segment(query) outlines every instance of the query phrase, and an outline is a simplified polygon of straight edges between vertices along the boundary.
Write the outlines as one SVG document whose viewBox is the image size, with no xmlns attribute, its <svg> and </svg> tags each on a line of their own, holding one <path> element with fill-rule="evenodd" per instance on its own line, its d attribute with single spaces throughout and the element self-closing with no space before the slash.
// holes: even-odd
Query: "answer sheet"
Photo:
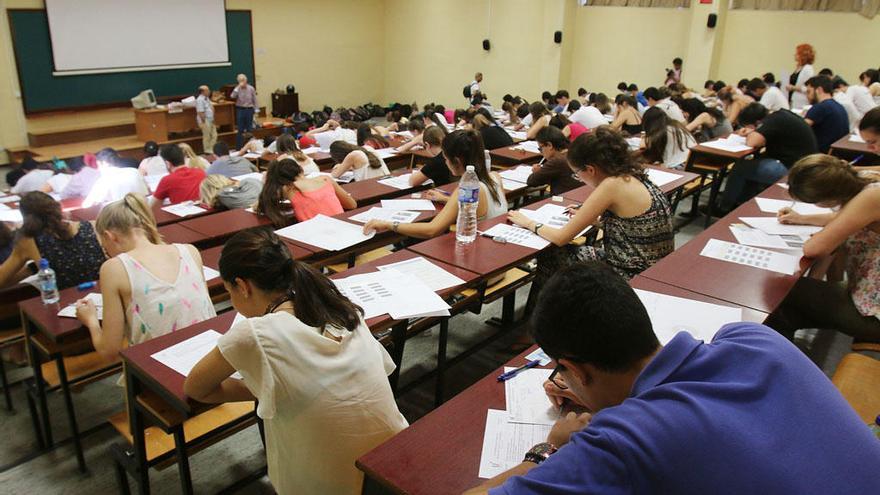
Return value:
<svg viewBox="0 0 880 495">
<path fill-rule="evenodd" d="M 412 223 L 421 213 L 404 210 L 392 210 L 380 207 L 372 207 L 370 209 L 348 218 L 350 220 L 361 223 L 366 223 L 371 220 L 382 220 L 390 222 Z"/>
<path fill-rule="evenodd" d="M 803 245 L 807 238 L 795 235 L 773 235 L 767 234 L 761 230 L 750 227 L 744 224 L 732 224 L 728 226 L 739 244 L 757 247 L 788 250 L 797 252 L 792 254 L 802 255 Z"/>
<path fill-rule="evenodd" d="M 90 300 L 95 304 L 97 312 L 97 316 L 99 320 L 103 320 L 103 298 L 101 293 L 96 292 L 87 294 L 82 298 Z M 56 315 L 60 317 L 76 318 L 76 303 L 73 303 L 61 309 Z"/>
<path fill-rule="evenodd" d="M 524 141 L 510 148 L 513 150 L 521 150 L 532 153 L 540 154 L 540 149 L 537 142 L 532 140 Z"/>
<path fill-rule="evenodd" d="M 559 408 L 553 406 L 544 391 L 543 385 L 553 370 L 549 369 L 533 369 L 522 370 L 511 378 L 504 382 L 505 387 L 506 407 L 509 422 L 551 426 L 561 417 Z M 513 371 L 515 367 L 504 367 L 504 372 Z"/>
<path fill-rule="evenodd" d="M 796 212 L 803 215 L 829 214 L 833 211 L 829 208 L 823 208 L 812 204 L 801 202 L 766 198 L 756 197 L 755 200 L 762 212 L 777 214 L 782 208 L 791 208 Z"/>
<path fill-rule="evenodd" d="M 552 426 L 515 423 L 507 421 L 507 411 L 488 409 L 478 476 L 482 478 L 492 478 L 508 470 L 521 463 L 524 455 L 530 448 L 539 443 L 546 441 Z"/>
<path fill-rule="evenodd" d="M 666 345 L 678 333 L 684 331 L 689 333 L 695 338 L 707 342 L 711 342 L 718 330 L 725 324 L 742 321 L 742 309 L 702 302 L 638 289 L 633 289 L 648 312 L 654 331 L 662 345 Z"/>
<path fill-rule="evenodd" d="M 400 320 L 429 315 L 448 315 L 449 305 L 423 282 L 409 274 L 392 269 L 351 276 L 343 279 L 333 279 L 334 283 L 343 295 L 363 309 L 365 319 L 388 313 L 393 319 Z"/>
<path fill-rule="evenodd" d="M 408 173 L 377 181 L 378 183 L 401 190 L 408 189 L 414 187 L 410 185 L 410 180 L 412 176 L 412 173 Z M 433 184 L 433 180 L 429 179 L 422 184 L 427 185 Z"/>
<path fill-rule="evenodd" d="M 519 182 L 502 176 L 502 188 L 506 191 L 516 191 L 523 188 L 527 187 L 527 184 L 523 182 Z"/>
<path fill-rule="evenodd" d="M 532 173 L 532 166 L 522 165 L 507 170 L 501 171 L 499 174 L 504 178 L 518 182 L 526 183 L 529 177 Z"/>
<path fill-rule="evenodd" d="M 541 348 L 537 348 L 536 350 L 525 356 L 526 361 L 538 360 L 542 366 L 547 366 L 552 360 Z"/>
<path fill-rule="evenodd" d="M 728 152 L 735 153 L 752 150 L 752 148 L 746 145 L 744 137 L 732 133 L 729 137 L 701 143 L 702 146 L 708 147 Z"/>
<path fill-rule="evenodd" d="M 501 223 L 492 227 L 482 234 L 493 238 L 498 241 L 515 244 L 533 249 L 540 250 L 551 244 L 548 241 L 528 230 L 517 226 Z"/>
<path fill-rule="evenodd" d="M 387 270 L 391 269 L 408 274 L 416 278 L 426 285 L 429 289 L 436 292 L 448 288 L 466 284 L 465 281 L 447 271 L 435 264 L 422 257 L 416 257 L 411 259 L 406 260 L 386 265 L 377 266 L 378 270 Z"/>
<path fill-rule="evenodd" d="M 152 358 L 183 376 L 188 376 L 196 364 L 205 356 L 214 349 L 221 334 L 210 328 L 204 332 L 172 346 L 151 355 Z M 241 375 L 236 372 L 231 377 L 237 379 L 242 379 Z"/>
<path fill-rule="evenodd" d="M 425 211 L 434 211 L 436 209 L 432 201 L 425 199 L 395 199 L 391 200 L 381 200 L 381 207 L 391 210 L 402 210 Z"/>
<path fill-rule="evenodd" d="M 810 236 L 822 230 L 822 227 L 805 225 L 789 225 L 780 223 L 776 217 L 740 217 L 739 220 L 770 235 L 789 235 Z"/>
<path fill-rule="evenodd" d="M 162 210 L 180 217 L 201 214 L 207 212 L 207 210 L 195 205 L 192 201 L 186 201 L 178 204 L 162 207 Z"/>
<path fill-rule="evenodd" d="M 663 171 L 651 168 L 647 168 L 646 171 L 649 178 L 656 186 L 661 187 L 667 184 L 675 181 L 681 178 L 682 175 L 670 172 Z"/>
<path fill-rule="evenodd" d="M 748 246 L 714 239 L 710 239 L 699 255 L 720 260 L 793 276 L 799 266 L 800 257 Z"/>
<path fill-rule="evenodd" d="M 300 222 L 275 231 L 280 236 L 324 249 L 334 251 L 341 250 L 372 238 L 375 234 L 363 234 L 364 227 L 320 214 L 304 222 Z"/>
</svg>

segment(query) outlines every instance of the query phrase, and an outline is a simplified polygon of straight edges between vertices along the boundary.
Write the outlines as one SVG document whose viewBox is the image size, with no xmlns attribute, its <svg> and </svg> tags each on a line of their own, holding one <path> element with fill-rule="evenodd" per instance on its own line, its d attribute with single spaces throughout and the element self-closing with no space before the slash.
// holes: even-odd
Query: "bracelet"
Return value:
<svg viewBox="0 0 880 495">
<path fill-rule="evenodd" d="M 394 221 L 392 224 L 391 228 L 392 232 L 396 233 L 398 232 L 398 228 L 400 224 L 400 222 L 398 221 Z"/>
</svg>

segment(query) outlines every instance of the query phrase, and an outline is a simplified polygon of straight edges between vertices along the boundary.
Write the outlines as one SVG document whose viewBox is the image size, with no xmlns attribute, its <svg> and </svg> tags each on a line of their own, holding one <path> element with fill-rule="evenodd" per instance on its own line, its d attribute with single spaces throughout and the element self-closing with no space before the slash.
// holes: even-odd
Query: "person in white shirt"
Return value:
<svg viewBox="0 0 880 495">
<path fill-rule="evenodd" d="M 664 94 L 657 88 L 653 87 L 649 87 L 642 93 L 649 103 L 649 107 L 657 107 L 664 111 L 669 117 L 682 123 L 686 123 L 686 120 L 681 110 L 676 103 L 671 100 L 668 96 Z"/>
<path fill-rule="evenodd" d="M 363 475 L 355 466 L 355 460 L 409 426 L 398 409 L 387 377 L 396 369 L 390 355 L 371 333 L 363 318 L 363 311 L 342 294 L 330 280 L 307 264 L 294 260 L 285 244 L 269 229 L 249 229 L 238 233 L 224 245 L 219 264 L 220 276 L 230 294 L 232 305 L 246 319 L 232 325 L 210 352 L 195 365 L 184 384 L 184 393 L 199 402 L 214 403 L 257 400 L 257 415 L 264 421 L 268 475 L 277 493 L 356 495 L 362 491 Z M 243 379 L 231 377 L 237 370 Z"/>
<path fill-rule="evenodd" d="M 846 111 L 851 132 L 858 130 L 858 124 L 863 115 L 856 107 L 851 97 L 842 89 L 835 88 L 833 92 L 833 99 L 839 103 Z"/>
<path fill-rule="evenodd" d="M 748 92 L 752 93 L 755 97 L 759 98 L 759 102 L 771 112 L 783 109 L 789 109 L 789 104 L 781 90 L 774 85 L 767 85 L 762 79 L 754 78 L 748 83 L 747 88 Z"/>
<path fill-rule="evenodd" d="M 680 168 L 686 164 L 691 148 L 697 144 L 696 140 L 683 124 L 671 118 L 658 107 L 652 107 L 644 114 L 643 123 L 645 134 L 643 138 L 644 157 L 667 168 Z"/>
<path fill-rule="evenodd" d="M 217 140 L 217 130 L 214 121 L 214 112 L 213 105 L 210 99 L 211 90 L 207 85 L 203 85 L 198 88 L 198 95 L 196 102 L 197 122 L 202 132 L 202 140 L 204 152 L 209 152 L 213 147 Z"/>
<path fill-rule="evenodd" d="M 147 141 L 145 144 L 143 149 L 145 157 L 140 163 L 138 167 L 139 172 L 144 176 L 155 175 L 164 175 L 168 173 L 165 161 L 159 155 L 159 145 L 154 141 Z"/>
<path fill-rule="evenodd" d="M 600 126 L 609 124 L 608 122 L 600 110 L 593 106 L 582 106 L 574 112 L 567 118 L 571 121 L 579 123 L 589 130 L 592 130 Z"/>
<path fill-rule="evenodd" d="M 54 174 L 52 170 L 39 168 L 39 163 L 29 157 L 24 159 L 20 167 L 26 173 L 19 178 L 15 185 L 11 188 L 10 192 L 19 195 L 34 191 L 40 191 Z"/>
<path fill-rule="evenodd" d="M 96 204 L 101 204 L 122 199 L 129 193 L 133 193 L 145 196 L 149 195 L 149 189 L 143 175 L 136 169 L 127 167 L 120 167 L 106 161 L 99 155 L 98 162 L 98 169 L 100 176 L 81 205 L 86 208 Z"/>
<path fill-rule="evenodd" d="M 470 104 L 471 98 L 475 97 L 480 91 L 480 85 L 482 81 L 483 77 L 482 72 L 477 72 L 474 77 L 474 80 L 469 84 L 470 90 L 470 96 L 465 98 L 468 100 Z"/>
<path fill-rule="evenodd" d="M 839 91 L 845 93 L 851 100 L 856 109 L 859 113 L 859 120 L 866 113 L 877 106 L 868 88 L 861 85 L 850 86 L 846 81 L 837 75 L 832 81 L 835 88 L 835 92 Z"/>
</svg>

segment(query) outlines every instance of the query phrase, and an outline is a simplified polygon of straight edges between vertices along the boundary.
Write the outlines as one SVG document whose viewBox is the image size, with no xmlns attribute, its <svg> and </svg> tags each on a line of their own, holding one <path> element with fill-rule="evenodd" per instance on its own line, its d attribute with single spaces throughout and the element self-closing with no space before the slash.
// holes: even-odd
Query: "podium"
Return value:
<svg viewBox="0 0 880 495">
<path fill-rule="evenodd" d="M 195 107 L 184 107 L 182 112 L 171 113 L 165 108 L 135 109 L 135 123 L 137 136 L 140 141 L 154 141 L 158 143 L 163 143 L 170 140 L 169 135 L 173 133 L 186 133 L 199 130 Z M 234 112 L 234 103 L 229 102 L 214 103 L 214 124 L 219 127 L 218 132 L 226 132 L 234 130 L 235 117 Z"/>
</svg>

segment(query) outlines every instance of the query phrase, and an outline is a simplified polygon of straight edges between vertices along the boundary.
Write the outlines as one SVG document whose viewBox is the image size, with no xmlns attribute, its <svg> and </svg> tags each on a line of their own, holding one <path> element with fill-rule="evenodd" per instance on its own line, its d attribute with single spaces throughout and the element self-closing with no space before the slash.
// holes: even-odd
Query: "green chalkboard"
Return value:
<svg viewBox="0 0 880 495">
<path fill-rule="evenodd" d="M 221 67 L 165 70 L 56 77 L 52 75 L 53 63 L 48 23 L 45 10 L 21 10 L 9 9 L 8 13 L 22 94 L 26 113 L 126 102 L 144 89 L 152 89 L 157 97 L 193 94 L 199 85 L 206 84 L 215 89 L 222 85 L 234 83 L 236 74 L 244 73 L 253 81 L 254 70 L 251 16 L 250 11 L 226 11 L 227 37 L 231 66 Z M 82 29 L 99 28 L 97 24 Z"/>
</svg>

